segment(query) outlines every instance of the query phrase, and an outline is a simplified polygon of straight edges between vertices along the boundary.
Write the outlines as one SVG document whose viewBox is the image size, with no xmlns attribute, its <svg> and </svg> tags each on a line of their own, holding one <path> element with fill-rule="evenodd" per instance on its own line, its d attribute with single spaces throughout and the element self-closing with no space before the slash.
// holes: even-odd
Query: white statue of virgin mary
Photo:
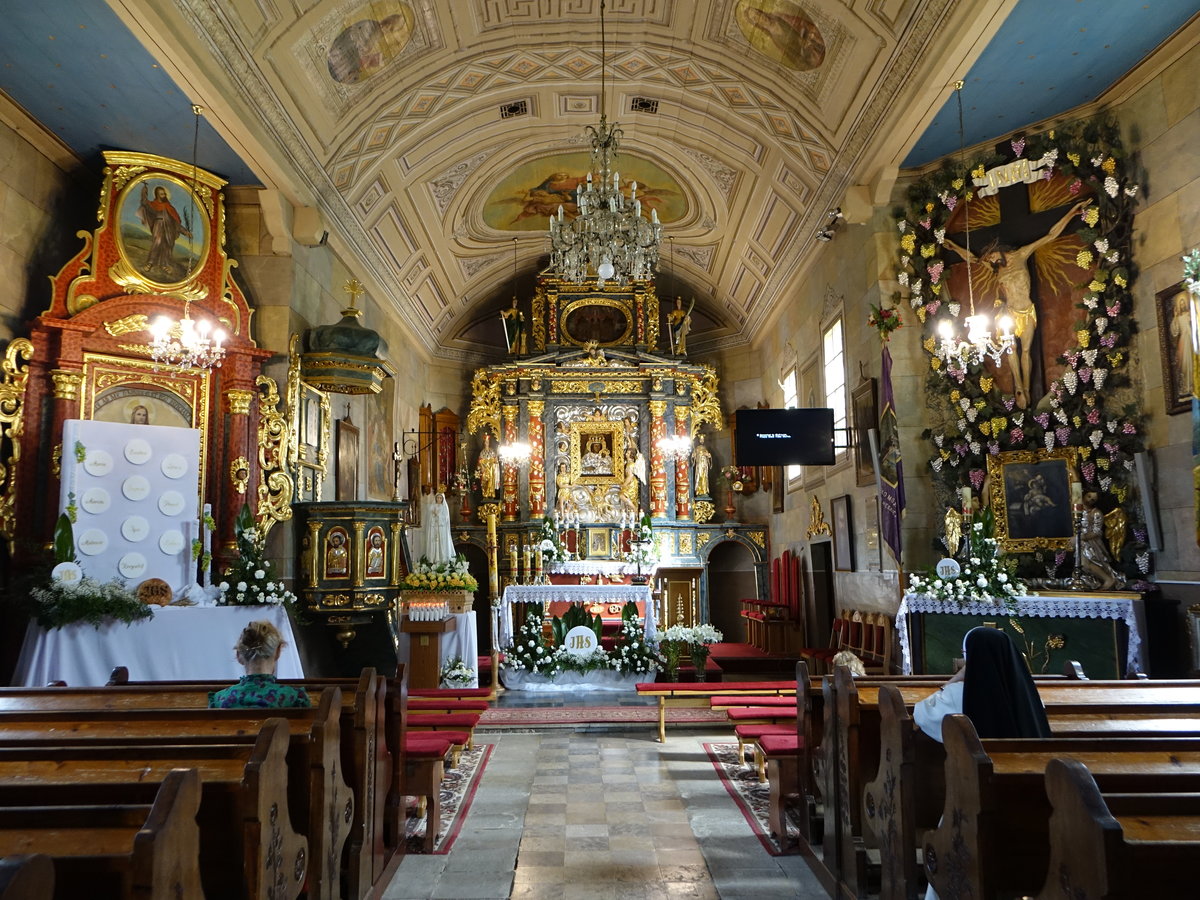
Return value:
<svg viewBox="0 0 1200 900">
<path fill-rule="evenodd" d="M 429 505 L 427 518 L 423 528 L 425 543 L 423 556 L 432 564 L 436 565 L 453 561 L 456 557 L 451 534 L 449 509 L 444 492 L 438 491 Z"/>
</svg>

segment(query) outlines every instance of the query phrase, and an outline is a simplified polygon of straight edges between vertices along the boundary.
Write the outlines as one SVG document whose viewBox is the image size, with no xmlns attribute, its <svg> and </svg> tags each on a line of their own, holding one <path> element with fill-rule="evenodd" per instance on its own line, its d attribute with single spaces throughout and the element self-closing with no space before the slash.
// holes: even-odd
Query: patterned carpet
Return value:
<svg viewBox="0 0 1200 900">
<path fill-rule="evenodd" d="M 759 782 L 753 766 L 742 761 L 739 756 L 737 743 L 705 743 L 704 746 L 722 782 L 768 853 L 775 855 L 783 855 L 796 850 L 785 850 L 770 832 L 768 821 L 769 799 L 769 784 Z M 794 847 L 799 839 L 799 831 L 794 822 L 788 820 L 788 845 Z"/>
<path fill-rule="evenodd" d="M 436 839 L 433 854 L 444 854 L 449 853 L 467 817 L 478 783 L 493 749 L 493 744 L 477 743 L 472 749 L 462 751 L 459 767 L 453 769 L 447 768 L 441 786 L 441 817 L 439 833 Z M 415 807 L 410 807 L 405 830 L 408 852 L 421 853 L 426 829 L 426 815 L 417 816 Z"/>
<path fill-rule="evenodd" d="M 526 727 L 542 725 L 604 724 L 657 724 L 658 711 L 656 706 L 604 706 L 596 707 L 490 708 L 482 714 L 479 727 Z M 724 710 L 697 707 L 693 708 L 667 708 L 667 724 L 725 724 L 728 720 Z"/>
</svg>

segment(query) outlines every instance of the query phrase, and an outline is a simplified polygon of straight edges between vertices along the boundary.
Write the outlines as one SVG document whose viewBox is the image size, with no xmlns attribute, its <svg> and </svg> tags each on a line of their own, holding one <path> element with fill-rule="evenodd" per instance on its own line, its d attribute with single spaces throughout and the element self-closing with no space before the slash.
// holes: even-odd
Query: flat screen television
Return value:
<svg viewBox="0 0 1200 900">
<path fill-rule="evenodd" d="M 736 461 L 739 466 L 832 465 L 835 461 L 834 424 L 833 410 L 828 408 L 795 408 L 791 409 L 748 409 L 736 411 Z"/>
</svg>

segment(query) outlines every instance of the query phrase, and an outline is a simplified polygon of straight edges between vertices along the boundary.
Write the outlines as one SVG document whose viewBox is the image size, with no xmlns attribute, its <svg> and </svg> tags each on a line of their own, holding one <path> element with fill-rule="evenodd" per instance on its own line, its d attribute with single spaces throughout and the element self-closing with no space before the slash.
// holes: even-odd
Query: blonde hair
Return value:
<svg viewBox="0 0 1200 900">
<path fill-rule="evenodd" d="M 832 664 L 834 667 L 841 666 L 845 666 L 849 668 L 853 676 L 862 676 L 866 675 L 865 667 L 861 659 L 851 651 L 847 650 L 843 650 L 836 653 L 832 659 Z"/>
<path fill-rule="evenodd" d="M 255 660 L 264 659 L 273 659 L 283 642 L 282 636 L 276 627 L 269 621 L 251 621 L 242 631 L 234 648 L 238 659 L 243 665 Z"/>
</svg>

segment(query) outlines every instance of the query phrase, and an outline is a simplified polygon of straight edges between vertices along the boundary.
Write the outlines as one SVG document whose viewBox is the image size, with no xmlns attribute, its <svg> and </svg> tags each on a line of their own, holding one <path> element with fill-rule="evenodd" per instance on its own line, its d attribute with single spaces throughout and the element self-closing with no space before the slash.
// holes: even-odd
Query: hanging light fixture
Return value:
<svg viewBox="0 0 1200 900">
<path fill-rule="evenodd" d="M 532 453 L 532 446 L 526 442 L 517 441 L 506 444 L 501 444 L 496 450 L 503 464 L 517 466 L 522 466 L 530 460 Z"/>
<path fill-rule="evenodd" d="M 657 441 L 656 445 L 664 459 L 673 460 L 688 456 L 691 452 L 693 443 L 691 438 L 685 435 L 666 435 Z"/>
<path fill-rule="evenodd" d="M 215 328 L 208 319 L 193 320 L 190 316 L 190 301 L 185 301 L 183 317 L 178 321 L 166 315 L 159 315 L 150 325 L 149 353 L 154 363 L 179 368 L 204 368 L 219 367 L 226 351 L 222 345 L 227 335 L 221 328 Z M 192 178 L 190 188 L 194 199 L 197 195 L 197 156 L 199 123 L 203 108 L 193 103 L 194 128 Z"/>
<path fill-rule="evenodd" d="M 965 318 L 966 334 L 965 340 L 959 338 L 952 317 L 943 318 L 938 324 L 938 356 L 948 364 L 955 364 L 963 368 L 972 364 L 980 364 L 987 358 L 997 365 L 1004 355 L 1013 351 L 1015 344 L 1014 323 L 1011 317 L 1004 315 L 996 323 L 1001 331 L 997 338 L 991 332 L 989 318 L 975 310 L 973 288 L 969 201 L 964 206 L 965 237 L 964 246 L 966 253 L 968 299 L 970 314 Z M 960 158 L 965 184 L 972 185 L 965 157 L 965 135 L 962 96 L 963 80 L 954 83 L 957 98 L 960 139 Z"/>
<path fill-rule="evenodd" d="M 623 132 L 617 123 L 608 125 L 605 112 L 606 62 L 605 1 L 600 0 L 601 66 L 600 119 L 598 127 L 587 126 L 591 147 L 590 172 L 576 190 L 577 216 L 566 220 L 562 205 L 550 219 L 551 271 L 567 282 L 583 283 L 594 271 L 598 288 L 610 280 L 619 285 L 652 277 L 657 264 L 662 231 L 656 211 L 652 209 L 650 219 L 643 218 L 636 182 L 632 183 L 628 199 L 621 190 L 619 172 L 612 169 Z"/>
</svg>

